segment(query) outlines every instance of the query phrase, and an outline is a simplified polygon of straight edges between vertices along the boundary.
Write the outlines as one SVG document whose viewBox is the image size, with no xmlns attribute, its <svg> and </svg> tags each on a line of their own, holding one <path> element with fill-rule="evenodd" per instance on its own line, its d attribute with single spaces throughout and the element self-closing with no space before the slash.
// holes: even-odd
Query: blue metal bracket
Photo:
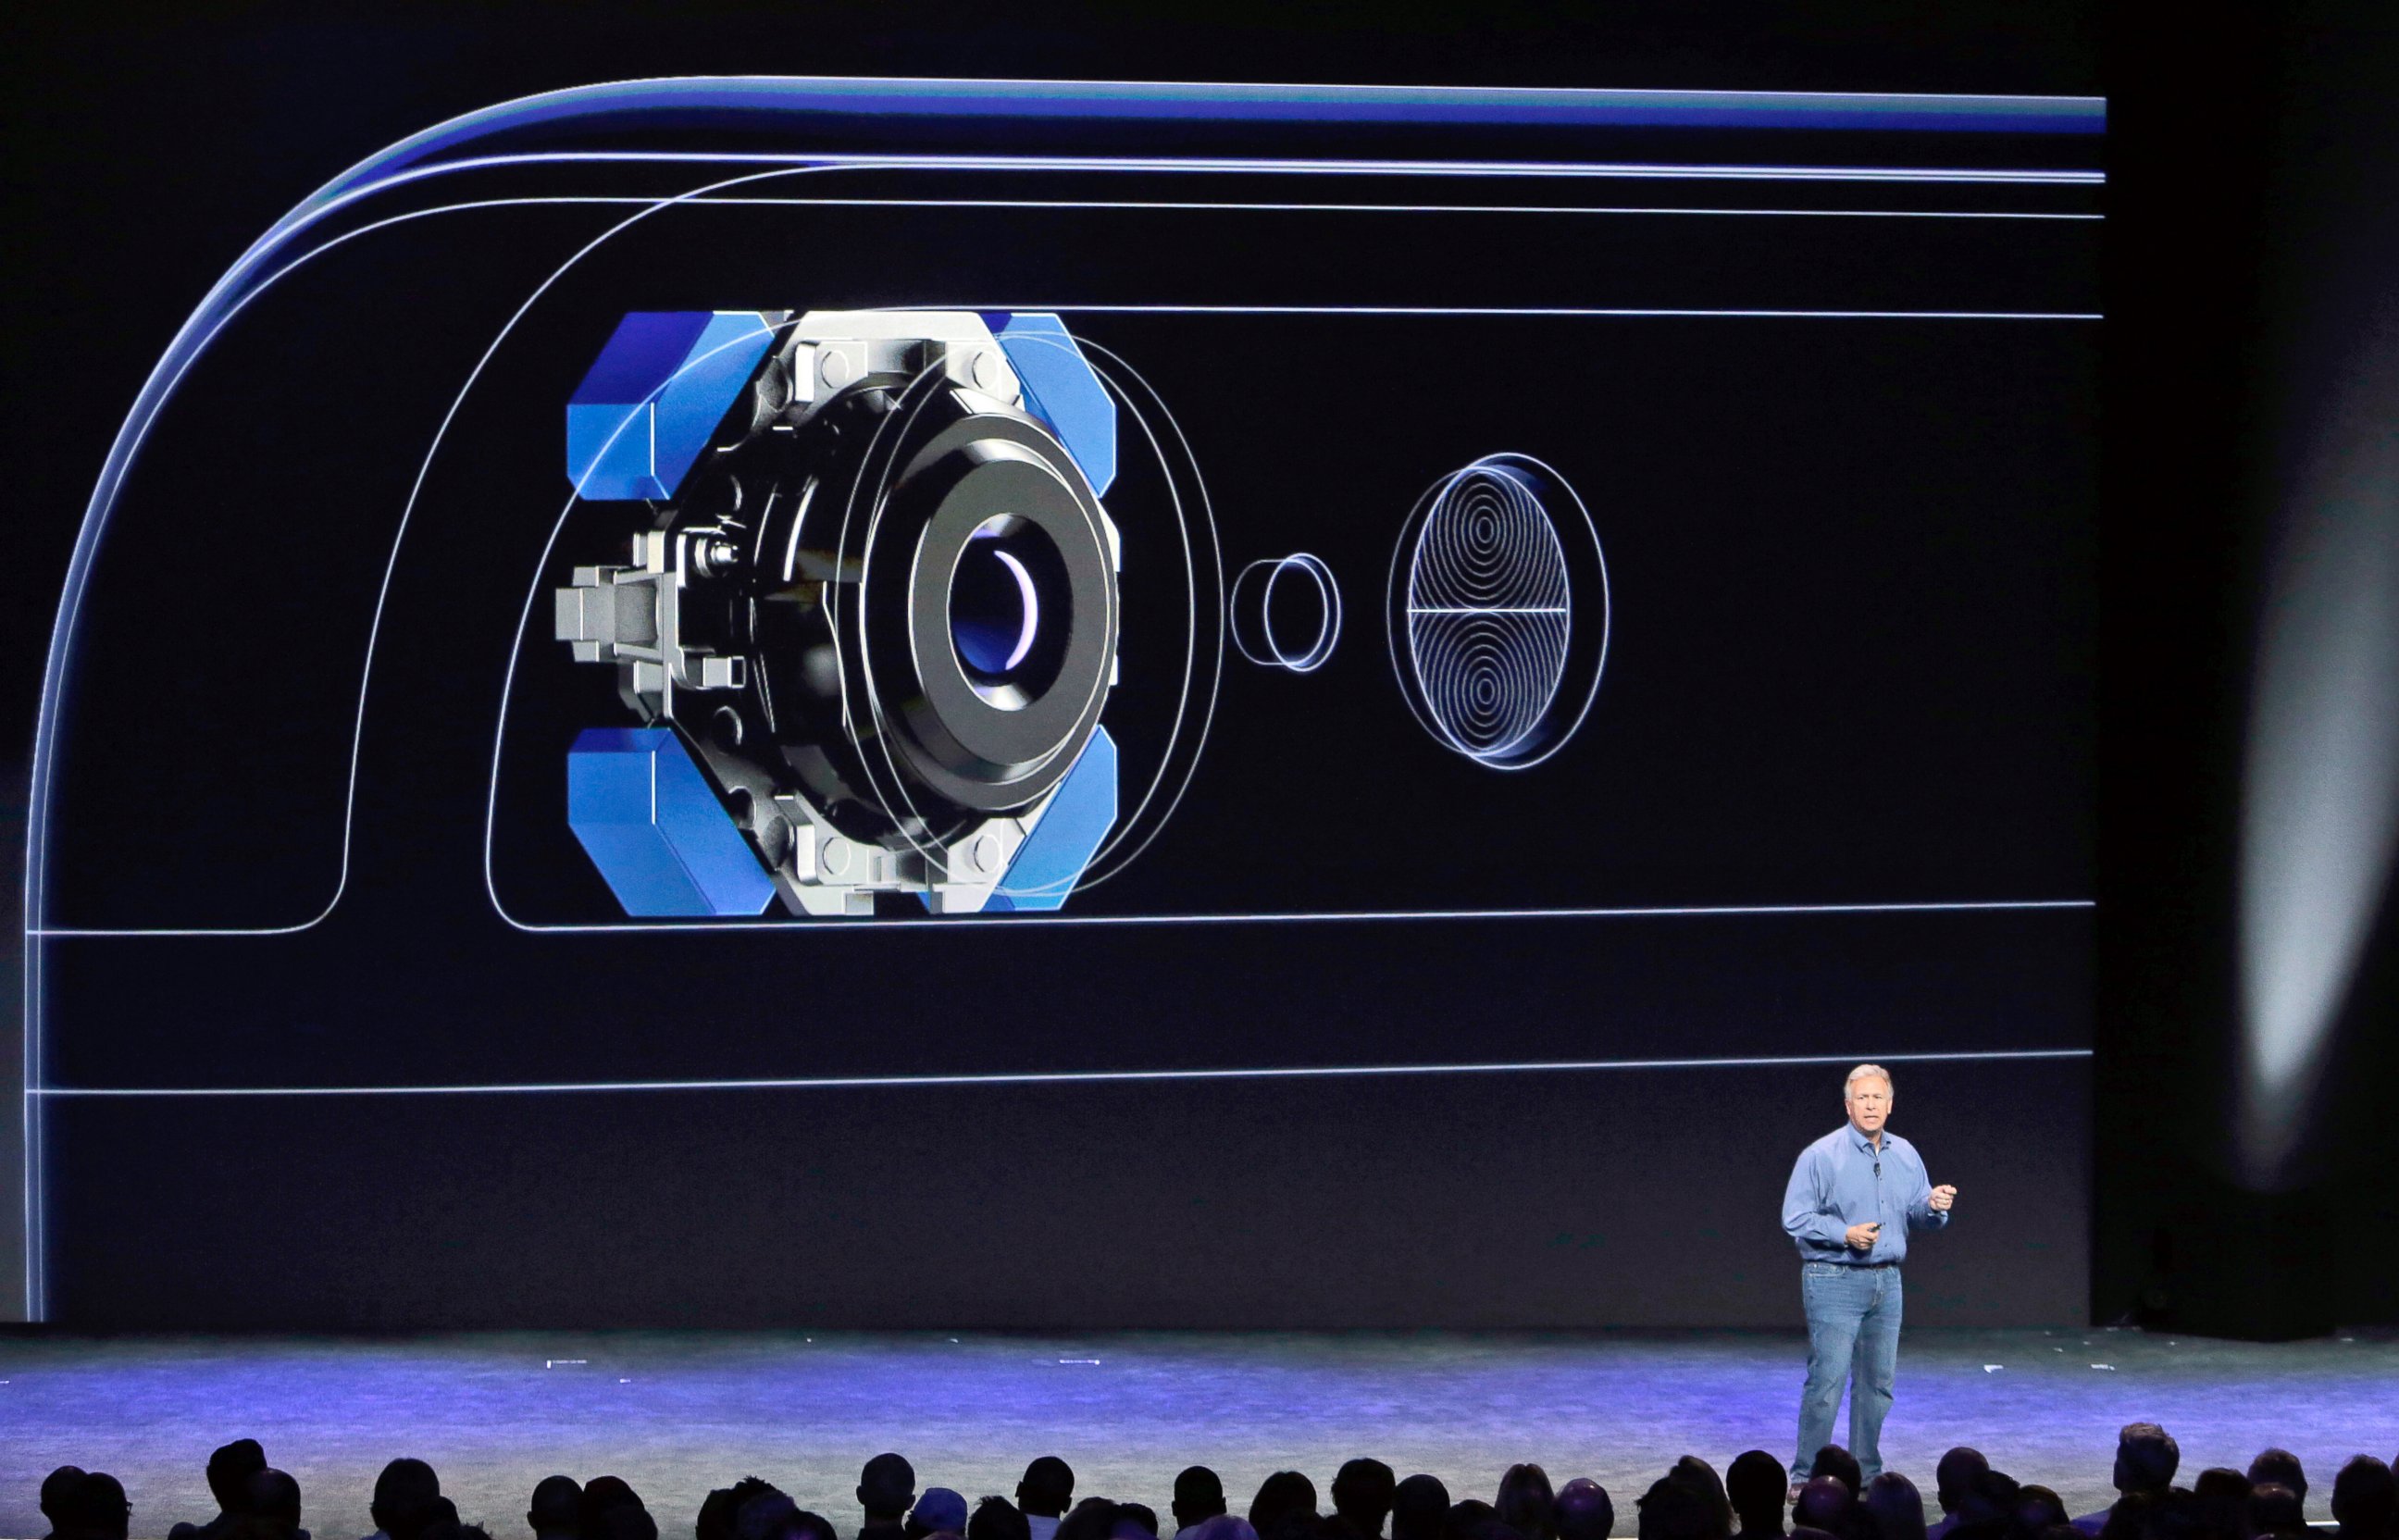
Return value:
<svg viewBox="0 0 2399 1540">
<path fill-rule="evenodd" d="M 636 917 L 753 915 L 762 912 L 775 895 L 774 884 L 680 740 L 671 730 L 597 728 L 581 732 L 568 754 L 569 825 L 628 913 Z"/>
<path fill-rule="evenodd" d="M 1064 903 L 1118 817 L 1118 750 L 1105 728 L 1095 728 L 1077 763 L 1057 788 L 1046 810 L 1022 845 L 987 904 L 987 911 L 1057 911 Z"/>
<path fill-rule="evenodd" d="M 1029 410 L 1050 425 L 1083 471 L 1095 495 L 1105 495 L 1117 471 L 1118 435 L 1115 403 L 1059 317 L 1048 313 L 999 314 L 983 317 L 1002 347 L 1022 385 Z"/>
<path fill-rule="evenodd" d="M 567 408 L 566 470 L 585 498 L 596 501 L 671 498 L 772 342 L 773 331 L 756 312 L 634 312 L 625 317 L 571 399 Z"/>
</svg>

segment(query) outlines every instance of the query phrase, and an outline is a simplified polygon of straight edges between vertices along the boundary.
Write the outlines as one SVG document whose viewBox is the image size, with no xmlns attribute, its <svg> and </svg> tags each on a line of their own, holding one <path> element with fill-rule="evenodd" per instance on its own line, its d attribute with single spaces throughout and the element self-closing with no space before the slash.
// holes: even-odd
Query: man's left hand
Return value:
<svg viewBox="0 0 2399 1540">
<path fill-rule="evenodd" d="M 1945 1184 L 1931 1188 L 1927 1201 L 1929 1209 L 1934 1212 L 1948 1212 L 1956 1200 L 1957 1190 L 1954 1186 Z"/>
</svg>

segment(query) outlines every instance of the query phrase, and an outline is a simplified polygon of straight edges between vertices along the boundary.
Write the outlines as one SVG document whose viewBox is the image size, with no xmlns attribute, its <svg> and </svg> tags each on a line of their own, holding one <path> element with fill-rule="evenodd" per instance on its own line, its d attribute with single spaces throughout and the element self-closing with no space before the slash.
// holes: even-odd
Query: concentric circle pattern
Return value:
<svg viewBox="0 0 2399 1540">
<path fill-rule="evenodd" d="M 1507 463 L 1484 462 L 1460 472 L 1443 488 L 1423 519 L 1409 562 L 1404 593 L 1405 644 L 1430 726 L 1458 752 L 1487 763 L 1504 763 L 1540 728 L 1550 714 L 1567 668 L 1574 616 L 1568 562 L 1557 531 L 1531 480 Z"/>
</svg>

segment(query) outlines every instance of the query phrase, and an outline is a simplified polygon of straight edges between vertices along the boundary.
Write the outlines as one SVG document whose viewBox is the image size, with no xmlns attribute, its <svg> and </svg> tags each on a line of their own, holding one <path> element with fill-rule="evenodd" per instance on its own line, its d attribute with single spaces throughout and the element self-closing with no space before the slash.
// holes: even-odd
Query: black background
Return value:
<svg viewBox="0 0 2399 1540">
<path fill-rule="evenodd" d="M 2310 80 L 2339 74 L 2352 115 L 2387 56 L 2350 47 L 2365 8 L 2305 10 L 2270 32 L 2208 16 L 2153 34 L 2076 7 L 1847 7 L 1835 17 L 1765 7 L 1634 14 L 1503 4 L 1451 12 L 1260 7 L 1134 23 L 1102 7 L 1033 16 L 922 7 L 860 17 L 702 7 L 668 19 L 624 9 L 553 7 L 334 15 L 261 6 L 185 20 L 122 10 L 112 22 L 11 40 L 10 197 L 39 236 L 11 248 L 7 429 L 22 602 L 7 607 L 11 714 L 28 724 L 55 576 L 109 432 L 178 319 L 253 234 L 340 164 L 448 114 L 526 91 L 627 73 L 771 71 L 2083 92 L 2111 94 L 2109 411 L 2101 823 L 2100 1225 L 2089 1308 L 2103 1316 L 2174 1295 L 2162 1215 L 2210 1190 L 2226 1028 L 2224 845 L 2248 568 L 2237 490 L 2258 456 L 2241 434 L 2249 342 L 2285 296 L 2260 295 L 2258 220 L 2288 155 L 2265 133 Z M 57 1204 L 88 1227 L 55 1279 L 85 1322 L 354 1323 L 689 1319 L 1487 1323 L 1787 1318 L 1782 1243 L 1759 1226 L 1790 1147 L 1836 1115 L 1821 1070 L 1747 1085 L 1675 1072 L 1623 1087 L 1583 1076 L 1405 1084 L 930 1093 L 915 1101 L 771 1097 L 525 1103 L 82 1104 L 58 1111 Z M 1901 1123 L 1971 1169 L 1948 1173 L 1996 1212 L 2040 1216 L 2033 1226 L 1962 1226 L 1943 1243 L 1931 1318 L 2067 1318 L 2084 1311 L 2080 1076 L 2052 1066 L 1904 1068 Z M 1241 1289 L 1159 1292 L 1110 1261 L 1128 1252 L 1247 1259 Z M 968 1278 L 888 1287 L 928 1223 L 982 1263 Z M 147 1007 L 250 1079 L 238 1040 L 160 1000 Z M 2370 1171 L 2391 1146 L 2334 1129 L 2327 1171 Z M 2363 1266 L 2338 1284 L 2352 1319 L 2390 1308 Z M 1592 1213 L 1655 1221 L 1637 1250 Z M 782 1279 L 832 1259 L 833 1285 L 785 1290 Z M 1790 1109 L 1768 1120 L 1728 1118 L 1731 1105 Z M 2351 189 L 2312 185 L 2320 209 Z M 856 1306 L 870 1279 L 888 1309 Z"/>
</svg>

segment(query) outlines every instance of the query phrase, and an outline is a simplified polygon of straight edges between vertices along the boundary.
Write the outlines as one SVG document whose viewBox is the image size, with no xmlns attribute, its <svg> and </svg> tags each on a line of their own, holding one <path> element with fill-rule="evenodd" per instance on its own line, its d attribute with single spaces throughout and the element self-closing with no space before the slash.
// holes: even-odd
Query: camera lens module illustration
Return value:
<svg viewBox="0 0 2399 1540">
<path fill-rule="evenodd" d="M 1060 908 L 1118 820 L 1118 750 L 1100 720 L 1118 675 L 1119 534 L 1101 499 L 1117 474 L 1117 405 L 1056 317 L 943 312 L 806 313 L 793 319 L 749 313 L 633 314 L 612 335 L 567 408 L 568 471 L 583 499 L 652 502 L 656 527 L 634 534 L 623 564 L 577 567 L 556 595 L 555 636 L 581 661 L 615 668 L 620 698 L 641 725 L 592 726 L 568 753 L 569 824 L 631 916 L 754 915 L 775 901 L 806 915 L 871 915 L 876 894 L 911 895 L 936 914 Z"/>
<path fill-rule="evenodd" d="M 1181 426 L 1132 365 L 1044 311 L 632 312 L 608 332 L 564 409 L 574 556 L 544 569 L 555 638 L 574 661 L 613 672 L 616 701 L 557 678 L 577 705 L 562 723 L 567 828 L 628 919 L 945 916 L 1057 912 L 1151 849 L 1175 816 L 1223 817 L 1186 799 L 1210 740 L 1227 664 L 1298 682 L 1323 676 L 1344 639 L 1344 596 L 1334 561 L 1371 560 L 1373 531 L 1331 513 L 1227 574 L 1210 502 Z M 1530 456 L 1493 453 L 1437 480 L 1412 510 L 1391 561 L 1388 632 L 1400 696 L 1437 746 L 1494 769 L 1526 769 L 1557 753 L 1588 713 L 1606 652 L 1608 584 L 1591 515 L 1562 476 Z M 1227 772 L 1306 778 L 1339 758 L 1296 757 L 1272 737 L 1278 713 L 1321 709 L 1244 696 Z"/>
<path fill-rule="evenodd" d="M 1538 765 L 1560 750 L 1587 717 L 1605 665 L 1611 617 L 1606 568 L 1594 523 L 1579 497 L 1555 470 L 1528 455 L 1488 455 L 1445 477 L 1426 493 L 1409 517 L 1394 554 L 1386 609 L 1393 665 L 1403 693 L 1418 721 L 1442 745 L 1490 769 L 1517 770 Z"/>
</svg>

